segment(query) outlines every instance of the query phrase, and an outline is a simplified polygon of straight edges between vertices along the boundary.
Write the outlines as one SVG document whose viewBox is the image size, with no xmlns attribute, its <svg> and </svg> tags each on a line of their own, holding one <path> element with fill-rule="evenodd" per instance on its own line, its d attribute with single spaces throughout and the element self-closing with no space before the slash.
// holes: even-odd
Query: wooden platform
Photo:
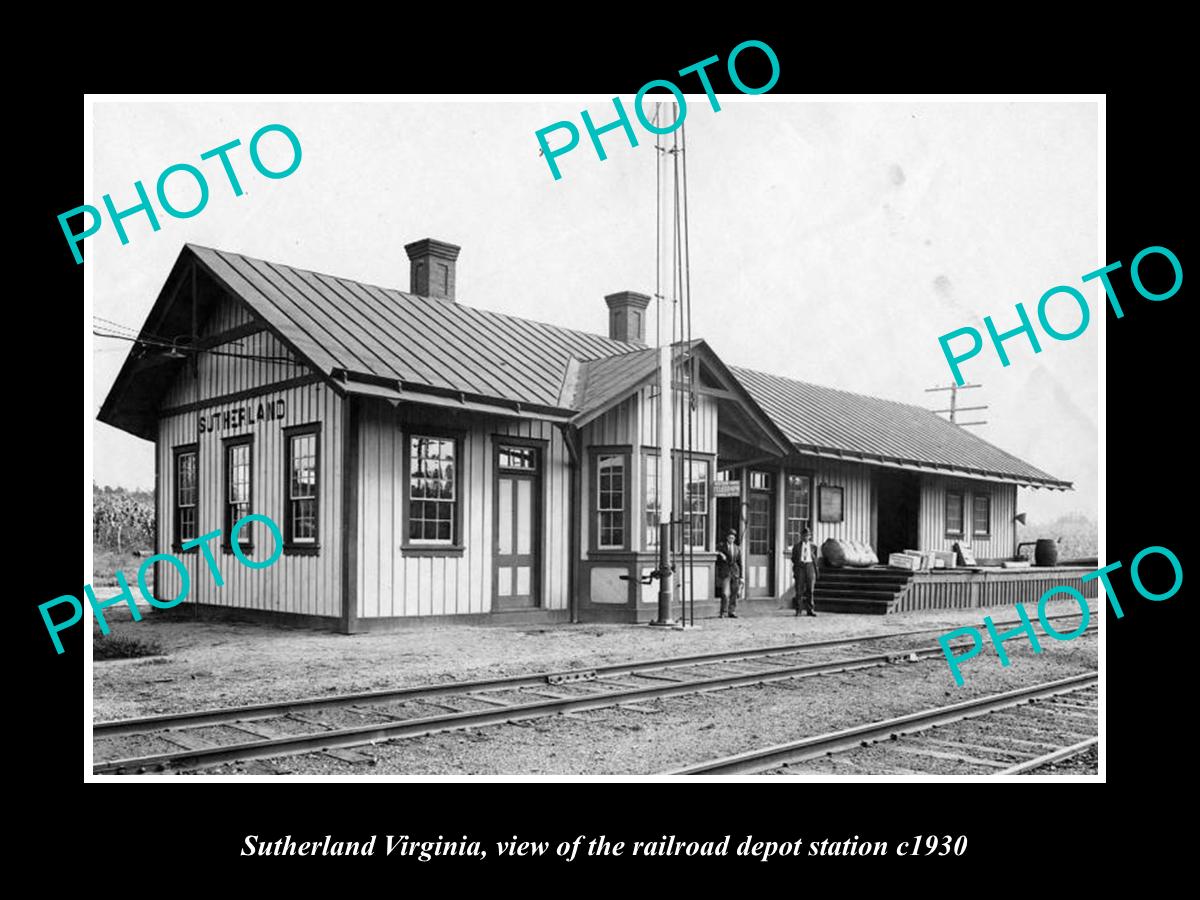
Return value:
<svg viewBox="0 0 1200 900">
<path fill-rule="evenodd" d="M 912 573 L 884 566 L 864 568 L 822 569 L 814 596 L 817 611 L 878 614 L 929 609 L 957 609 L 1012 605 L 1019 601 L 1033 607 L 1045 591 L 1058 586 L 1073 587 L 1089 599 L 1097 596 L 1097 581 L 1083 582 L 1081 578 L 1095 568 L 1066 566 L 1022 569 L 989 568 L 942 570 Z"/>
</svg>

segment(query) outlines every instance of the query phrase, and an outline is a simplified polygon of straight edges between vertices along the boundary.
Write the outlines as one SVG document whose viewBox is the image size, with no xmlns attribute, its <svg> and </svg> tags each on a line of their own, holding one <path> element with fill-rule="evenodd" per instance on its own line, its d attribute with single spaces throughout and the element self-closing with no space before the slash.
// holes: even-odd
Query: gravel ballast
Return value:
<svg viewBox="0 0 1200 900">
<path fill-rule="evenodd" d="M 419 627 L 393 634 L 347 636 L 299 628 L 170 620 L 119 623 L 116 629 L 148 629 L 165 650 L 162 658 L 94 664 L 94 717 L 98 720 L 315 696 L 588 667 L 645 659 L 932 628 L 930 633 L 811 652 L 811 659 L 842 658 L 936 644 L 938 634 L 967 625 L 979 626 L 985 614 L 1001 622 L 1014 617 L 1009 607 L 986 610 L 940 610 L 885 617 L 836 615 L 797 619 L 786 613 L 701 622 L 699 628 L 676 632 L 640 626 L 571 625 L 531 628 L 459 625 Z M 710 759 L 1096 669 L 1098 638 L 1093 634 L 1068 642 L 1043 640 L 1043 652 L 1035 655 L 1024 639 L 1006 643 L 1012 665 L 1003 668 L 989 646 L 963 667 L 967 684 L 956 688 L 945 660 L 897 661 L 881 667 L 679 697 L 382 743 L 335 754 L 323 752 L 215 767 L 204 774 L 281 773 L 328 775 L 543 774 L 560 775 L 655 774 Z M 875 771 L 962 774 L 987 770 L 915 754 L 905 768 L 875 766 L 868 753 L 855 760 L 824 759 L 795 774 L 871 774 Z M 97 759 L 156 752 L 160 742 L 122 737 L 119 754 L 108 743 L 97 742 Z M 304 715 L 311 723 L 361 724 L 375 715 L 322 710 Z M 1017 743 L 999 747 L 1001 761 L 1039 754 Z M 1087 756 L 1075 765 L 1061 764 L 1056 771 L 1087 774 Z M 445 699 L 457 709 L 473 708 L 478 701 L 457 697 Z M 1069 601 L 1050 612 L 1078 612 Z M 286 731 L 321 729 L 289 724 Z"/>
</svg>

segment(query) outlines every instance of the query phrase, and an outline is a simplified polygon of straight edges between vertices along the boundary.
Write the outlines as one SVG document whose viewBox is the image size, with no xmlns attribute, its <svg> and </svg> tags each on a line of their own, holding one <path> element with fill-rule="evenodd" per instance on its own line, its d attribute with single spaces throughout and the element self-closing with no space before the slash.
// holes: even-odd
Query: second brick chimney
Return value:
<svg viewBox="0 0 1200 900">
<path fill-rule="evenodd" d="M 618 293 L 607 295 L 605 301 L 610 311 L 609 322 L 609 335 L 612 339 L 629 342 L 645 343 L 645 312 L 650 300 L 649 296 L 631 291 L 624 291 Z"/>
<path fill-rule="evenodd" d="M 429 238 L 404 245 L 410 261 L 410 292 L 419 295 L 451 300 L 455 300 L 455 273 L 456 261 L 461 250 L 460 246 Z"/>
</svg>

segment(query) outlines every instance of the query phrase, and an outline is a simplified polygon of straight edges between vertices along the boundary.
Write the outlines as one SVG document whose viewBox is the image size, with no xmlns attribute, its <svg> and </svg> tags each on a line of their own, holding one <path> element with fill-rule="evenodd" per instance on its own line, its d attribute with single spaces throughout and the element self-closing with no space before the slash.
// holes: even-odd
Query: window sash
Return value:
<svg viewBox="0 0 1200 900">
<path fill-rule="evenodd" d="M 748 537 L 747 544 L 747 552 L 752 555 L 764 556 L 769 554 L 770 546 L 770 530 L 772 526 L 770 513 L 771 505 L 769 497 L 761 492 L 750 495 L 747 514 Z"/>
<path fill-rule="evenodd" d="M 596 457 L 596 505 L 597 549 L 623 549 L 625 545 L 625 457 L 621 454 L 601 454 Z"/>
<path fill-rule="evenodd" d="M 964 498 L 961 492 L 947 491 L 945 505 L 946 531 L 947 535 L 956 536 L 963 536 Z"/>
<path fill-rule="evenodd" d="M 660 529 L 659 518 L 660 507 L 659 488 L 659 457 L 655 454 L 643 454 L 643 466 L 645 478 L 643 495 L 644 499 L 645 534 L 644 548 L 650 549 L 659 547 L 659 533 Z"/>
<path fill-rule="evenodd" d="M 176 543 L 180 545 L 198 536 L 198 450 L 177 452 L 175 459 L 176 471 L 175 483 Z"/>
<path fill-rule="evenodd" d="M 457 517 L 457 443 L 456 439 L 413 434 L 409 439 L 409 461 L 408 542 L 414 544 L 454 545 L 456 539 Z M 504 448 L 513 452 L 523 448 Z"/>
<path fill-rule="evenodd" d="M 687 474 L 684 502 L 689 526 L 684 529 L 683 546 L 702 550 L 707 548 L 709 486 L 708 488 L 709 460 L 691 458 L 683 461 Z"/>
<path fill-rule="evenodd" d="M 990 495 L 974 495 L 972 504 L 973 526 L 972 530 L 973 536 L 986 537 L 990 536 Z"/>
<path fill-rule="evenodd" d="M 287 480 L 285 509 L 287 521 L 287 542 L 294 545 L 317 545 L 319 535 L 319 513 L 318 502 L 320 486 L 319 433 L 316 429 L 287 435 Z"/>
<path fill-rule="evenodd" d="M 812 497 L 812 480 L 810 476 L 804 475 L 788 474 L 785 483 L 785 543 L 789 551 L 800 539 L 800 531 L 805 526 L 811 527 Z"/>
<path fill-rule="evenodd" d="M 676 526 L 677 546 L 704 550 L 708 548 L 710 491 L 709 486 L 710 461 L 705 458 L 675 458 L 672 473 L 677 497 L 681 478 L 687 473 L 684 509 L 688 521 L 685 527 Z M 659 455 L 647 453 L 643 455 L 643 479 L 644 549 L 655 549 L 659 548 Z"/>
<path fill-rule="evenodd" d="M 498 449 L 498 465 L 500 469 L 527 471 L 536 471 L 537 465 L 537 453 L 535 447 L 503 446 Z"/>
<path fill-rule="evenodd" d="M 248 440 L 226 445 L 226 467 L 225 471 L 226 493 L 226 544 L 232 535 L 233 524 L 251 512 L 252 490 L 252 455 L 251 444 Z M 250 527 L 243 526 L 238 535 L 238 545 L 252 545 L 252 531 Z"/>
</svg>

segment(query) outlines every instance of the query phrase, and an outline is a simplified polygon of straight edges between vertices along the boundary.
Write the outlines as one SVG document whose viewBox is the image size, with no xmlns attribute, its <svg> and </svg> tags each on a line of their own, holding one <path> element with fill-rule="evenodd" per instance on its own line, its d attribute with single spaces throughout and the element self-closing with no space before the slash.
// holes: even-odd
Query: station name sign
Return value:
<svg viewBox="0 0 1200 900">
<path fill-rule="evenodd" d="M 281 399 L 252 401 L 233 407 L 226 408 L 213 412 L 201 414 L 198 419 L 198 433 L 234 430 L 248 426 L 252 427 L 260 423 L 284 419 L 286 415 L 286 400 Z"/>
<path fill-rule="evenodd" d="M 712 496 L 715 498 L 740 497 L 741 489 L 741 483 L 739 479 L 738 481 L 717 481 L 712 483 Z"/>
</svg>

